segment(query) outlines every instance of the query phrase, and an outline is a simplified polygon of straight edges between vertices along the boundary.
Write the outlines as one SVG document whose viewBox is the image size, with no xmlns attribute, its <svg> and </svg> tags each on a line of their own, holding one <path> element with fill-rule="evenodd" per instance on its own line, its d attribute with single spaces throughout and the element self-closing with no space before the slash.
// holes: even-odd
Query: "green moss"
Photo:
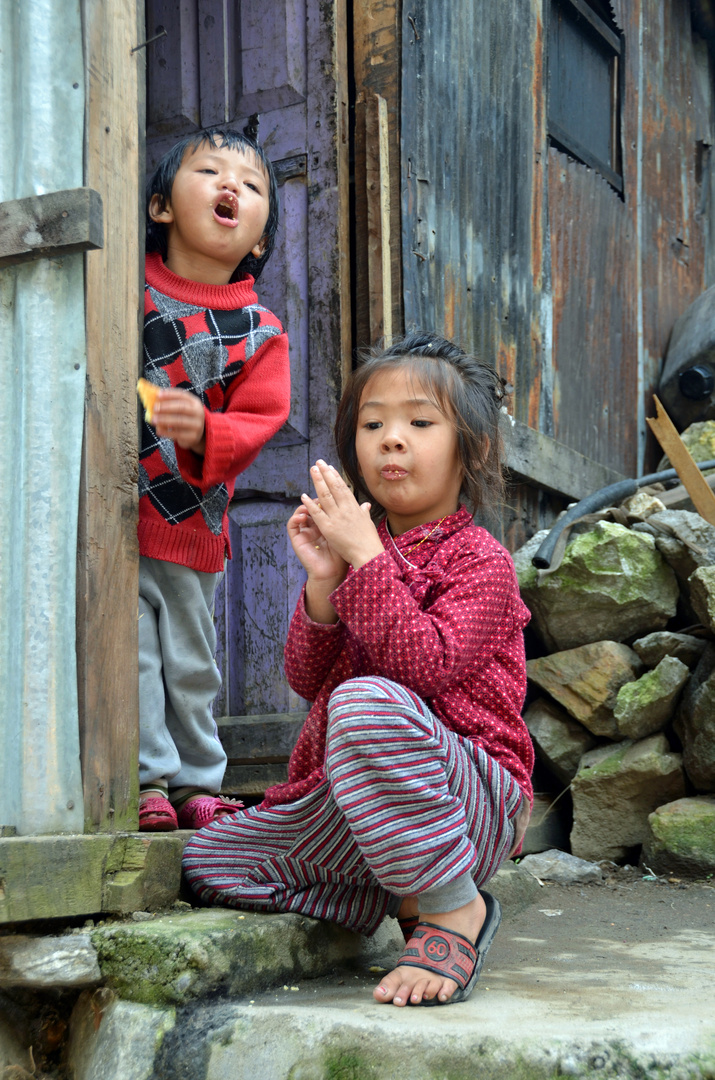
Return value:
<svg viewBox="0 0 715 1080">
<path fill-rule="evenodd" d="M 601 594 L 607 596 L 617 605 L 623 605 L 636 598 L 640 603 L 652 596 L 660 606 L 665 598 L 675 612 L 678 592 L 677 582 L 673 572 L 656 548 L 654 540 L 649 534 L 635 533 L 621 525 L 600 521 L 592 530 L 576 537 L 567 545 L 561 565 L 557 571 L 541 579 L 528 560 L 520 560 L 518 567 L 519 587 L 528 593 L 529 589 Z"/>
<path fill-rule="evenodd" d="M 673 808 L 665 807 L 650 816 L 649 823 L 656 841 L 665 849 L 680 857 L 689 857 L 715 866 L 715 800 L 688 799 L 682 801 L 685 805 L 671 804 Z"/>
<path fill-rule="evenodd" d="M 576 781 L 587 781 L 592 778 L 602 778 L 612 776 L 620 772 L 622 768 L 624 756 L 633 744 L 630 740 L 624 744 L 620 744 L 619 748 L 615 750 L 592 765 L 581 768 L 574 779 Z"/>
<path fill-rule="evenodd" d="M 323 1080 L 376 1080 L 378 1074 L 374 1066 L 370 1064 L 364 1056 L 354 1049 L 330 1051 L 326 1056 L 324 1066 Z"/>
</svg>

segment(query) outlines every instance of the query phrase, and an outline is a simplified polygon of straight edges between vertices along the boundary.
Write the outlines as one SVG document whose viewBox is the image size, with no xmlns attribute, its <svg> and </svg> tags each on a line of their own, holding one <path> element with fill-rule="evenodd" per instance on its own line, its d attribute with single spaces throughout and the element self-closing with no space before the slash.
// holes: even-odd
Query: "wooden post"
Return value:
<svg viewBox="0 0 715 1080">
<path fill-rule="evenodd" d="M 657 418 L 646 418 L 663 451 L 669 458 L 698 513 L 711 525 L 715 525 L 715 495 L 691 455 L 657 396 L 653 395 L 653 399 L 656 407 Z"/>
<path fill-rule="evenodd" d="M 376 337 L 400 332 L 403 325 L 401 243 L 400 79 L 402 48 L 402 0 L 378 0 L 372 4 L 353 4 L 354 67 L 356 100 L 355 121 L 355 260 L 356 272 L 355 295 L 355 324 L 358 347 L 374 343 Z M 386 232 L 378 245 L 375 230 L 378 218 Z M 379 318 L 378 305 L 384 310 Z"/>
<path fill-rule="evenodd" d="M 391 237 L 389 140 L 387 104 L 384 98 L 376 94 L 369 94 L 366 101 L 365 128 L 366 133 L 365 148 L 367 203 L 367 267 L 370 337 L 372 342 L 384 336 L 388 344 L 392 338 Z"/>
<path fill-rule="evenodd" d="M 87 76 L 86 165 L 85 183 L 100 193 L 105 211 L 105 248 L 86 257 L 87 386 L 79 520 L 77 644 L 80 727 L 86 831 L 109 831 L 138 828 L 138 768 L 137 612 L 138 554 L 136 534 L 137 408 L 135 389 L 140 357 L 141 244 L 142 214 L 145 52 L 131 50 L 144 41 L 144 0 L 82 0 Z"/>
</svg>

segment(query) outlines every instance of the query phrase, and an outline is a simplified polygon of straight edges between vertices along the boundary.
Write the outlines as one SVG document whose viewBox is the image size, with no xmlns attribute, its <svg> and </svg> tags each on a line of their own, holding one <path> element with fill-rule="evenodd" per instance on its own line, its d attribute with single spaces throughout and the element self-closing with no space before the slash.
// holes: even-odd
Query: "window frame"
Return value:
<svg viewBox="0 0 715 1080">
<path fill-rule="evenodd" d="M 621 122 L 624 80 L 625 43 L 622 35 L 616 33 L 585 0 L 549 0 L 549 20 L 556 4 L 570 8 L 588 24 L 588 32 L 592 33 L 608 48 L 612 55 L 611 90 L 610 110 L 611 116 L 611 143 L 612 155 L 618 166 L 617 170 L 587 148 L 575 137 L 551 117 L 550 100 L 547 100 L 547 136 L 551 144 L 599 173 L 622 197 L 624 190 L 622 165 Z M 551 57 L 547 54 L 547 94 L 550 99 L 551 75 Z M 550 43 L 550 34 L 547 38 L 547 50 Z"/>
</svg>

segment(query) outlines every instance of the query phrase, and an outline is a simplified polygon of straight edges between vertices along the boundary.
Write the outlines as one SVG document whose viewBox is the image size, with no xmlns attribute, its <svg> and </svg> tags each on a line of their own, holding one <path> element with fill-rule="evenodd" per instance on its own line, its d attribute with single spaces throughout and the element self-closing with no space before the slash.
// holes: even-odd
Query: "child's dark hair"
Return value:
<svg viewBox="0 0 715 1080">
<path fill-rule="evenodd" d="M 335 443 L 340 461 L 359 501 L 373 500 L 359 472 L 355 444 L 360 400 L 367 384 L 373 376 L 389 368 L 405 365 L 431 398 L 438 409 L 453 422 L 457 433 L 458 453 L 464 472 L 460 496 L 472 511 L 494 512 L 504 496 L 504 482 L 501 465 L 503 447 L 499 427 L 501 403 L 507 392 L 505 384 L 492 367 L 437 334 L 414 332 L 386 347 L 372 349 L 362 354 L 360 364 L 349 377 L 338 408 L 335 429 Z M 373 515 L 380 518 L 385 511 L 373 505 Z"/>
<path fill-rule="evenodd" d="M 258 258 L 249 252 L 237 267 L 231 280 L 237 279 L 247 272 L 257 280 L 273 250 L 279 218 L 279 202 L 277 184 L 272 164 L 266 156 L 262 147 L 251 137 L 228 127 L 214 126 L 188 135 L 175 144 L 162 158 L 146 184 L 146 252 L 159 252 L 164 260 L 167 255 L 167 235 L 166 226 L 151 219 L 149 209 L 153 195 L 159 195 L 163 207 L 170 198 L 174 180 L 185 155 L 196 152 L 205 142 L 214 147 L 254 154 L 266 174 L 269 190 L 269 212 L 263 238 L 264 244 L 262 253 Z"/>
</svg>

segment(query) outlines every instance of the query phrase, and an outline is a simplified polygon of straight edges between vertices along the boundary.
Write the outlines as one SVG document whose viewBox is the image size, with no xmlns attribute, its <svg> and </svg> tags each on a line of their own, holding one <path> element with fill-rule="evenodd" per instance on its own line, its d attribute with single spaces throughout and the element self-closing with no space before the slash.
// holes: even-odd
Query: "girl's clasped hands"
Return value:
<svg viewBox="0 0 715 1080">
<path fill-rule="evenodd" d="M 324 585 L 332 591 L 344 580 L 349 565 L 357 569 L 385 550 L 370 515 L 371 504 L 366 502 L 359 504 L 349 487 L 334 467 L 319 459 L 310 471 L 316 494 L 315 499 L 306 494 L 301 495 L 302 502 L 288 522 L 288 531 L 294 551 L 308 574 L 308 595 L 310 599 L 311 586 Z"/>
</svg>

